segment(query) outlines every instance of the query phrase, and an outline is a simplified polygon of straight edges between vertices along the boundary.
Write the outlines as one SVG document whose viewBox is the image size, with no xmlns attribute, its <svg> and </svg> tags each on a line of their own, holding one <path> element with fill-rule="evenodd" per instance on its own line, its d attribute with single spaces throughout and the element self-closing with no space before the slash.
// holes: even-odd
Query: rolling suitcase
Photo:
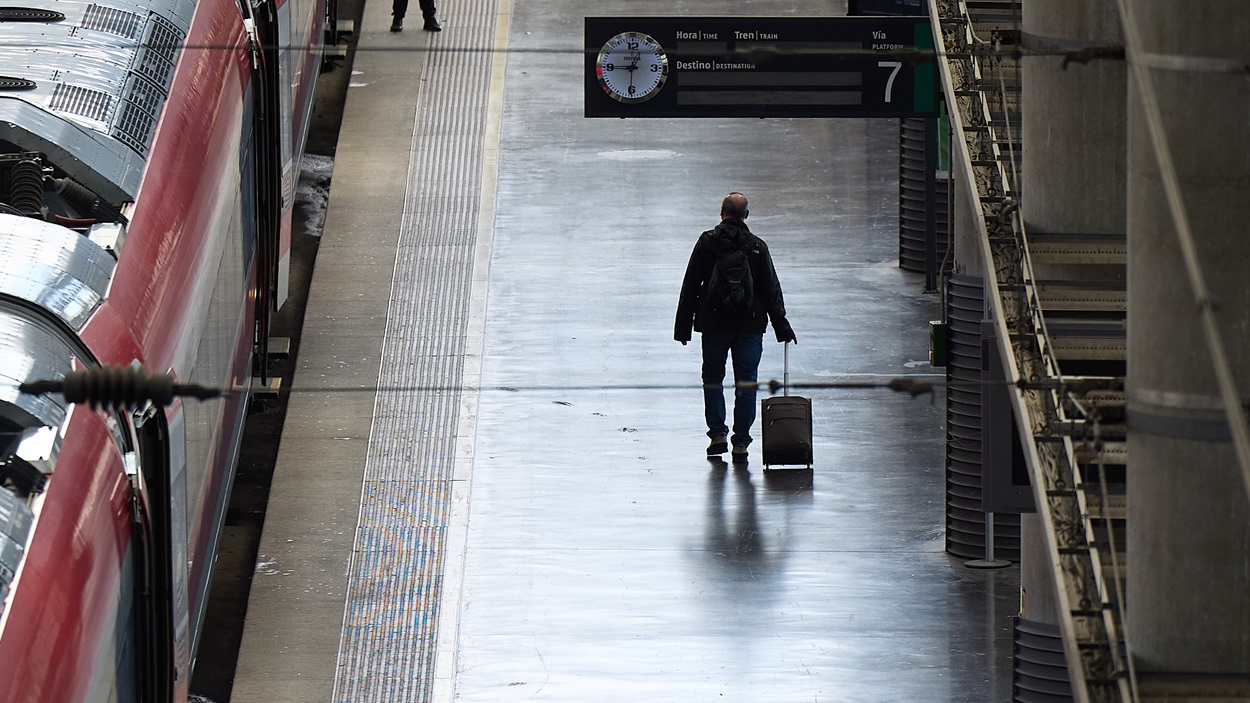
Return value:
<svg viewBox="0 0 1250 703">
<path fill-rule="evenodd" d="M 762 458 L 766 469 L 776 465 L 804 465 L 810 469 L 813 459 L 813 431 L 811 399 L 789 395 L 788 351 L 789 343 L 784 346 L 783 396 L 763 399 L 761 404 Z"/>
</svg>

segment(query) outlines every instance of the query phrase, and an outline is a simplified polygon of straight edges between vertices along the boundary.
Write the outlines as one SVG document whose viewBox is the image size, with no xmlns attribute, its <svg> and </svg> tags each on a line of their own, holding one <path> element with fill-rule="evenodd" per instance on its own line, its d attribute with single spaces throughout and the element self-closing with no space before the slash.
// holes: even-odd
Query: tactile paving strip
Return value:
<svg viewBox="0 0 1250 703">
<path fill-rule="evenodd" d="M 430 51 L 423 76 L 427 87 L 418 97 L 407 198 L 390 301 L 377 400 L 366 465 L 360 518 L 348 583 L 347 600 L 334 700 L 341 703 L 397 703 L 430 701 L 451 490 L 479 207 L 484 136 L 492 59 L 491 52 L 471 50 L 494 46 L 497 0 L 463 0 L 441 34 L 429 38 Z"/>
</svg>

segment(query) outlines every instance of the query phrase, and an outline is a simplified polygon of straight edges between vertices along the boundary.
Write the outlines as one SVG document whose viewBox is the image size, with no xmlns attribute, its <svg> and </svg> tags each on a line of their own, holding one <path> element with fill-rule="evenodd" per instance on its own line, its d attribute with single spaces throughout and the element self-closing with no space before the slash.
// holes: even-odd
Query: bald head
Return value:
<svg viewBox="0 0 1250 703">
<path fill-rule="evenodd" d="M 722 220 L 729 219 L 734 219 L 745 220 L 749 214 L 747 197 L 739 192 L 732 192 L 722 201 L 721 214 Z"/>
</svg>

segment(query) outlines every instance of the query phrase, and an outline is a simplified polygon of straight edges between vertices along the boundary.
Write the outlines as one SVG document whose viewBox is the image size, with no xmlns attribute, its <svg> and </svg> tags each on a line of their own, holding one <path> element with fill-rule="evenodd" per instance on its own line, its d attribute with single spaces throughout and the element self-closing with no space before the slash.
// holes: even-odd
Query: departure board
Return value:
<svg viewBox="0 0 1250 703">
<path fill-rule="evenodd" d="M 937 115 L 936 70 L 933 36 L 926 17 L 589 17 L 585 18 L 585 117 L 909 117 Z"/>
</svg>

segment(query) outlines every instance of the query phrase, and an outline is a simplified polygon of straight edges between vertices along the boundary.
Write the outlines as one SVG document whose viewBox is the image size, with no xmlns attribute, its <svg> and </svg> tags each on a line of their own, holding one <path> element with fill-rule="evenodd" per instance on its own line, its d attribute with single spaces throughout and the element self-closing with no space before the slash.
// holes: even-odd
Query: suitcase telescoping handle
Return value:
<svg viewBox="0 0 1250 703">
<path fill-rule="evenodd" d="M 789 397 L 789 381 L 788 358 L 788 351 L 790 343 L 788 340 L 783 344 L 783 397 Z"/>
</svg>

